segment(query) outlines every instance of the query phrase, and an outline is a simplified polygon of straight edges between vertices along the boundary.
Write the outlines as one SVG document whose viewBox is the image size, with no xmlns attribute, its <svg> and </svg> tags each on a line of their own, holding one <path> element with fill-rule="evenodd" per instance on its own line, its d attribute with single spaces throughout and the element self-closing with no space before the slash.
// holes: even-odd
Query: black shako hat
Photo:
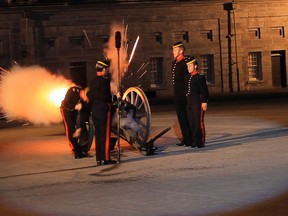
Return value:
<svg viewBox="0 0 288 216">
<path fill-rule="evenodd" d="M 194 56 L 190 57 L 191 56 L 187 57 L 186 56 L 185 61 L 187 65 L 192 63 L 197 64 L 197 61 L 195 57 Z"/>
<path fill-rule="evenodd" d="M 95 67 L 96 69 L 99 68 L 106 68 L 110 67 L 110 61 L 106 59 L 104 60 L 98 60 L 96 63 Z"/>
<path fill-rule="evenodd" d="M 172 45 L 172 48 L 180 47 L 184 46 L 182 42 L 180 41 L 181 42 L 177 42 Z"/>
</svg>

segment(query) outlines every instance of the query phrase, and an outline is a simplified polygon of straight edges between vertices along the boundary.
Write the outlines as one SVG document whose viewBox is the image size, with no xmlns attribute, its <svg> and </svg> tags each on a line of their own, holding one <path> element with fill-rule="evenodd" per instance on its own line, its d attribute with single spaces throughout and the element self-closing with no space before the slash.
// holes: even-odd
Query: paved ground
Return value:
<svg viewBox="0 0 288 216">
<path fill-rule="evenodd" d="M 175 113 L 169 100 L 156 104 L 152 100 L 152 136 L 171 125 L 171 130 L 154 143 L 159 148 L 158 155 L 143 156 L 122 140 L 122 162 L 119 164 L 99 167 L 95 166 L 95 158 L 76 160 L 71 156 L 63 131 L 63 125 L 55 125 L 48 127 L 10 125 L 5 129 L 1 121 L 0 138 L 0 202 L 1 208 L 0 215 L 39 215 L 100 216 L 104 215 L 115 216 L 145 215 L 162 216 L 177 216 L 254 215 L 277 215 L 287 215 L 288 187 L 288 150 L 287 146 L 288 136 L 288 102 L 286 94 L 268 94 L 254 98 L 245 96 L 229 97 L 219 100 L 212 101 L 206 114 L 207 142 L 207 147 L 203 149 L 191 149 L 176 146 L 178 130 Z"/>
</svg>

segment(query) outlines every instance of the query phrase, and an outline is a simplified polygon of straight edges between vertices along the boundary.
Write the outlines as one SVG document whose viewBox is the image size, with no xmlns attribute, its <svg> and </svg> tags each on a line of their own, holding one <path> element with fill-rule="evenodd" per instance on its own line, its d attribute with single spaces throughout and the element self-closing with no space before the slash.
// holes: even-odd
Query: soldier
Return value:
<svg viewBox="0 0 288 216">
<path fill-rule="evenodd" d="M 85 157 L 91 157 L 88 151 L 87 147 L 85 143 L 79 143 L 80 139 L 81 131 L 82 130 L 83 135 L 86 130 L 85 121 L 88 121 L 89 117 L 89 111 L 87 103 L 86 89 L 82 89 L 81 87 L 77 86 L 71 86 L 68 90 L 63 101 L 62 101 L 60 109 L 65 129 L 65 133 L 69 141 L 69 144 L 74 154 L 75 159 L 79 159 Z"/>
<path fill-rule="evenodd" d="M 187 66 L 184 59 L 184 54 L 185 48 L 182 42 L 178 42 L 172 45 L 174 61 L 172 63 L 172 82 L 174 89 L 174 100 L 176 111 L 177 117 L 179 122 L 180 128 L 182 135 L 183 138 L 181 142 L 176 144 L 176 145 L 181 146 L 185 145 L 187 147 L 190 136 L 189 124 L 186 111 L 186 95 L 185 97 L 186 92 L 184 87 L 189 75 L 187 68 Z"/>
<path fill-rule="evenodd" d="M 190 138 L 188 143 L 190 147 L 196 147 L 200 148 L 205 147 L 205 136 L 204 113 L 207 109 L 207 105 L 209 94 L 205 76 L 201 75 L 197 70 L 198 64 L 194 57 L 190 57 L 185 60 L 187 65 L 188 70 L 190 74 L 188 82 L 188 86 L 186 94 L 187 100 L 187 114 L 190 127 L 191 134 L 191 138 Z"/>
<path fill-rule="evenodd" d="M 95 139 L 96 161 L 97 165 L 104 165 L 109 164 L 117 162 L 110 159 L 110 150 L 111 128 L 111 112 L 112 98 L 110 85 L 111 79 L 109 71 L 110 63 L 107 59 L 103 61 L 97 61 L 95 68 L 96 68 L 96 76 L 90 82 L 88 95 L 89 101 L 91 105 L 92 117 L 93 122 L 95 131 Z"/>
</svg>

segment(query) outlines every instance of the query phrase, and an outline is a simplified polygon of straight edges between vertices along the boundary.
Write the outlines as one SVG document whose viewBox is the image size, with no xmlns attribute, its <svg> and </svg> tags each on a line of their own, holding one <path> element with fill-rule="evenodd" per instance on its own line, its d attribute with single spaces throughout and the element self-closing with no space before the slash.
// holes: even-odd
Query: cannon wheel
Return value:
<svg viewBox="0 0 288 216">
<path fill-rule="evenodd" d="M 92 145 L 94 137 L 94 128 L 92 119 L 91 114 L 85 123 L 86 130 L 85 131 L 83 127 L 82 130 L 81 135 L 78 140 L 79 145 L 83 148 L 82 150 L 86 152 L 90 151 L 90 149 Z"/>
<path fill-rule="evenodd" d="M 93 143 L 94 135 L 94 127 L 92 119 L 92 117 L 90 114 L 89 119 L 89 120 L 90 121 L 86 122 L 86 127 L 88 134 L 88 139 L 87 148 L 88 152 L 90 150 Z"/>
<path fill-rule="evenodd" d="M 141 128 L 143 132 L 143 136 L 138 135 L 138 139 L 141 143 L 141 145 L 145 144 L 147 141 L 149 137 L 151 128 L 151 111 L 150 107 L 149 102 L 143 90 L 138 87 L 130 87 L 125 91 L 123 95 L 122 100 L 125 100 L 132 104 L 136 107 L 136 117 L 135 119 Z"/>
</svg>

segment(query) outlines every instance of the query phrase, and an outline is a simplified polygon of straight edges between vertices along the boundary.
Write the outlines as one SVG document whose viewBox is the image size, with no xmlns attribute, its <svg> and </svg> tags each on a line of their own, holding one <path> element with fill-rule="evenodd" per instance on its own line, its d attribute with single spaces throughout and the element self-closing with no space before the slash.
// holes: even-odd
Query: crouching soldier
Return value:
<svg viewBox="0 0 288 216">
<path fill-rule="evenodd" d="M 88 152 L 89 150 L 87 146 L 88 142 L 85 143 L 81 137 L 86 136 L 87 141 L 87 136 L 86 123 L 89 119 L 90 112 L 88 103 L 87 102 L 86 89 L 83 89 L 77 86 L 71 86 L 68 90 L 63 101 L 62 101 L 60 109 L 62 117 L 65 130 L 66 137 L 68 138 L 69 144 L 74 154 L 75 159 L 78 159 L 86 157 L 92 157 Z"/>
</svg>

